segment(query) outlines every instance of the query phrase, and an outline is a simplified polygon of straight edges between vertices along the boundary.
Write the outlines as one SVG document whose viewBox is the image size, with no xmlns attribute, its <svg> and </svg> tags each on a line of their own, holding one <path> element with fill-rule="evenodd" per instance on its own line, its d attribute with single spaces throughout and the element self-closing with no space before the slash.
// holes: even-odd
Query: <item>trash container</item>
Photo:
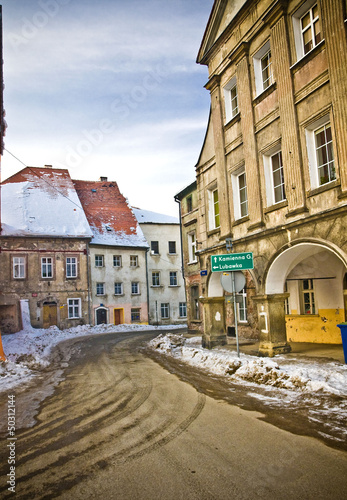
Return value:
<svg viewBox="0 0 347 500">
<path fill-rule="evenodd" d="M 336 325 L 340 328 L 341 334 L 343 347 L 345 362 L 346 364 L 347 362 L 347 322 Z"/>
</svg>

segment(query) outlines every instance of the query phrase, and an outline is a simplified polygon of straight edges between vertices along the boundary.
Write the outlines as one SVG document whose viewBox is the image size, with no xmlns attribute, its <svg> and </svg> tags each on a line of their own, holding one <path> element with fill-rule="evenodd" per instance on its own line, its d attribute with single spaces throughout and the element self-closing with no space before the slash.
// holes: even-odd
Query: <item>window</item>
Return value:
<svg viewBox="0 0 347 500">
<path fill-rule="evenodd" d="M 132 308 L 131 311 L 131 322 L 139 322 L 141 321 L 140 314 L 141 311 L 140 308 Z"/>
<path fill-rule="evenodd" d="M 170 241 L 168 242 L 169 250 L 169 254 L 176 254 L 176 241 Z"/>
<path fill-rule="evenodd" d="M 13 278 L 18 279 L 23 279 L 26 277 L 25 274 L 25 257 L 13 257 Z"/>
<path fill-rule="evenodd" d="M 134 255 L 130 256 L 130 267 L 138 267 L 138 256 Z"/>
<path fill-rule="evenodd" d="M 95 255 L 95 267 L 104 267 L 104 255 Z"/>
<path fill-rule="evenodd" d="M 254 55 L 253 60 L 254 70 L 256 90 L 256 94 L 259 95 L 271 85 L 274 83 L 272 59 L 270 47 L 270 43 L 269 41 Z"/>
<path fill-rule="evenodd" d="M 208 191 L 209 203 L 209 229 L 212 230 L 220 227 L 219 203 L 218 193 L 218 189 L 213 189 L 215 190 L 210 190 Z"/>
<path fill-rule="evenodd" d="M 119 255 L 113 255 L 113 266 L 116 267 L 121 267 L 122 265 L 122 257 Z"/>
<path fill-rule="evenodd" d="M 102 296 L 105 295 L 105 284 L 103 283 L 97 283 L 96 286 L 96 295 Z"/>
<path fill-rule="evenodd" d="M 280 150 L 279 152 L 271 156 L 272 177 L 273 185 L 274 203 L 280 202 L 286 199 L 285 192 L 285 188 L 283 168 L 282 154 Z"/>
<path fill-rule="evenodd" d="M 164 319 L 168 319 L 169 317 L 169 303 L 161 303 L 161 318 Z"/>
<path fill-rule="evenodd" d="M 67 257 L 66 260 L 66 277 L 69 278 L 76 278 L 77 276 L 77 258 L 75 257 Z"/>
<path fill-rule="evenodd" d="M 131 293 L 134 295 L 138 295 L 140 292 L 139 286 L 139 282 L 132 282 L 131 285 Z"/>
<path fill-rule="evenodd" d="M 324 117 L 310 125 L 306 130 L 306 135 L 309 164 L 311 183 L 313 189 L 333 181 L 336 179 L 336 172 L 335 167 L 333 146 L 331 125 L 328 117 Z"/>
<path fill-rule="evenodd" d="M 180 302 L 179 305 L 179 317 L 182 318 L 186 318 L 187 316 L 187 309 L 186 302 Z"/>
<path fill-rule="evenodd" d="M 177 286 L 178 282 L 177 281 L 177 272 L 170 272 L 170 286 Z"/>
<path fill-rule="evenodd" d="M 238 104 L 238 95 L 236 81 L 236 76 L 224 87 L 225 110 L 226 120 L 226 124 L 239 113 Z"/>
<path fill-rule="evenodd" d="M 76 319 L 81 317 L 81 299 L 71 298 L 73 299 L 68 299 L 68 318 L 71 319 Z"/>
<path fill-rule="evenodd" d="M 159 242 L 157 241 L 151 241 L 151 253 L 155 255 L 159 255 Z"/>
<path fill-rule="evenodd" d="M 188 233 L 188 247 L 189 263 L 197 262 L 196 253 L 196 235 L 195 230 L 194 232 Z"/>
<path fill-rule="evenodd" d="M 295 43 L 298 61 L 301 58 L 319 44 L 323 39 L 321 26 L 319 16 L 318 5 L 315 0 L 307 0 L 301 8 L 296 11 L 292 18 L 293 24 Z"/>
<path fill-rule="evenodd" d="M 188 213 L 192 211 L 193 207 L 192 199 L 192 195 L 188 195 L 190 196 L 187 196 L 186 201 L 187 207 L 187 211 Z"/>
<path fill-rule="evenodd" d="M 243 167 L 232 174 L 232 183 L 234 202 L 234 216 L 236 220 L 240 219 L 248 215 L 248 206 L 247 183 L 246 174 Z"/>
<path fill-rule="evenodd" d="M 199 287 L 197 286 L 192 286 L 190 290 L 191 291 L 190 296 L 191 294 L 191 309 L 192 319 L 195 320 L 200 320 L 199 298 Z"/>
<path fill-rule="evenodd" d="M 42 257 L 41 260 L 41 277 L 44 278 L 53 278 L 53 259 L 50 257 Z"/>
<path fill-rule="evenodd" d="M 120 282 L 115 282 L 114 288 L 115 292 L 114 291 L 115 295 L 122 295 L 123 293 L 123 284 Z"/>
<path fill-rule="evenodd" d="M 300 281 L 301 287 L 301 313 L 306 315 L 307 314 L 316 314 L 315 298 L 314 291 L 313 283 L 313 279 L 306 279 Z"/>
<path fill-rule="evenodd" d="M 247 297 L 246 288 L 244 288 L 241 292 L 236 295 L 240 298 L 238 304 L 238 321 L 241 322 L 247 322 Z"/>
<path fill-rule="evenodd" d="M 160 272 L 156 271 L 153 271 L 152 274 L 152 286 L 160 286 Z"/>
</svg>

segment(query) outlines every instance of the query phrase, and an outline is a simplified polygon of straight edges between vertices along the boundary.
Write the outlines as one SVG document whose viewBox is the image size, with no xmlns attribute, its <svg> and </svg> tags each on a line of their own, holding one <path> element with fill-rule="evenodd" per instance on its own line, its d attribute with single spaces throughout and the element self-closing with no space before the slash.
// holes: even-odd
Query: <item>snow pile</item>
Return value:
<svg viewBox="0 0 347 500">
<path fill-rule="evenodd" d="M 15 334 L 7 335 L 2 335 L 2 340 L 3 348 L 7 358 L 7 363 L 0 363 L 0 393 L 27 381 L 37 374 L 37 371 L 47 368 L 50 363 L 50 356 L 52 348 L 60 342 L 66 340 L 88 335 L 119 332 L 120 333 L 125 332 L 180 328 L 180 325 L 174 325 L 156 326 L 148 325 L 124 324 L 116 326 L 112 324 L 102 324 L 93 327 L 89 325 L 84 325 L 64 330 L 60 330 L 57 326 L 53 326 L 47 329 L 35 329 L 27 325 L 25 329 Z M 185 328 L 186 324 L 181 326 Z"/>
<path fill-rule="evenodd" d="M 336 362 L 320 362 L 312 359 L 289 357 L 280 356 L 275 359 L 253 357 L 242 353 L 239 358 L 235 352 L 224 349 L 207 350 L 199 346 L 200 337 L 194 337 L 186 340 L 182 335 L 173 334 L 161 335 L 149 342 L 150 347 L 163 354 L 173 356 L 190 365 L 198 367 L 214 374 L 226 377 L 236 382 L 241 380 L 246 383 L 257 384 L 290 390 L 299 390 L 303 392 L 321 392 L 343 396 L 347 394 L 347 366 Z"/>
</svg>

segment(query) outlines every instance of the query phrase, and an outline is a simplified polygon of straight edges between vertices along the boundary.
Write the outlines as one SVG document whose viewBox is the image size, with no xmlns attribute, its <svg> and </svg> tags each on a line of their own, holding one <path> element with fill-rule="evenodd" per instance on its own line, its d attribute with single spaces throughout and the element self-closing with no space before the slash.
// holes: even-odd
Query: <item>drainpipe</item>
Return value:
<svg viewBox="0 0 347 500">
<path fill-rule="evenodd" d="M 90 292 L 91 294 L 90 272 L 90 265 L 89 267 L 90 259 L 89 246 L 89 242 L 87 242 L 86 245 L 86 256 L 87 276 L 87 286 L 88 306 L 88 321 L 90 326 L 91 324 L 91 297 Z"/>
<path fill-rule="evenodd" d="M 175 195 L 174 200 L 177 202 L 179 206 L 179 224 L 180 228 L 181 254 L 181 268 L 182 276 L 184 283 L 185 299 L 187 305 L 187 290 L 185 277 L 184 268 L 183 249 L 183 241 L 182 222 L 181 206 L 181 202 Z"/>
<path fill-rule="evenodd" d="M 147 298 L 147 310 L 148 320 L 148 324 L 150 324 L 150 316 L 149 297 L 149 289 L 148 270 L 148 256 L 149 248 L 146 248 L 145 258 L 146 268 L 146 280 Z"/>
</svg>

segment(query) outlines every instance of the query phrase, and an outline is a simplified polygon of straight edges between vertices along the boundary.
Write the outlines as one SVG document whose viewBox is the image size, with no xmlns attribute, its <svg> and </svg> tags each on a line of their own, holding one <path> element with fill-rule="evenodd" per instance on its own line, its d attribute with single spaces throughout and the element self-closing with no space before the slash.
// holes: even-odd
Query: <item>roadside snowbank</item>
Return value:
<svg viewBox="0 0 347 500">
<path fill-rule="evenodd" d="M 222 348 L 211 350 L 204 349 L 199 345 L 201 341 L 200 336 L 187 339 L 182 335 L 174 334 L 161 335 L 149 342 L 149 346 L 159 352 L 179 359 L 187 364 L 201 368 L 213 374 L 227 377 L 233 381 L 240 381 L 251 384 L 258 384 L 295 391 L 308 392 L 320 392 L 342 396 L 347 396 L 347 366 L 336 362 L 319 361 L 316 357 L 311 359 L 291 356 L 276 356 L 276 358 L 260 358 L 244 354 L 237 358 L 237 353 Z"/>
<path fill-rule="evenodd" d="M 163 330 L 167 329 L 180 328 L 180 325 L 155 326 L 149 325 L 120 325 L 116 326 L 111 324 L 106 325 L 102 324 L 93 327 L 89 325 L 79 326 L 61 331 L 57 326 L 53 326 L 48 329 L 34 329 L 30 325 L 26 325 L 25 329 L 15 334 L 7 335 L 2 335 L 2 343 L 7 359 L 7 363 L 0 363 L 0 392 L 6 391 L 26 382 L 34 376 L 38 370 L 48 367 L 50 363 L 50 356 L 52 348 L 60 342 L 66 340 L 88 335 L 117 332 L 126 332 L 152 330 Z M 185 328 L 186 324 L 181 327 Z"/>
</svg>

